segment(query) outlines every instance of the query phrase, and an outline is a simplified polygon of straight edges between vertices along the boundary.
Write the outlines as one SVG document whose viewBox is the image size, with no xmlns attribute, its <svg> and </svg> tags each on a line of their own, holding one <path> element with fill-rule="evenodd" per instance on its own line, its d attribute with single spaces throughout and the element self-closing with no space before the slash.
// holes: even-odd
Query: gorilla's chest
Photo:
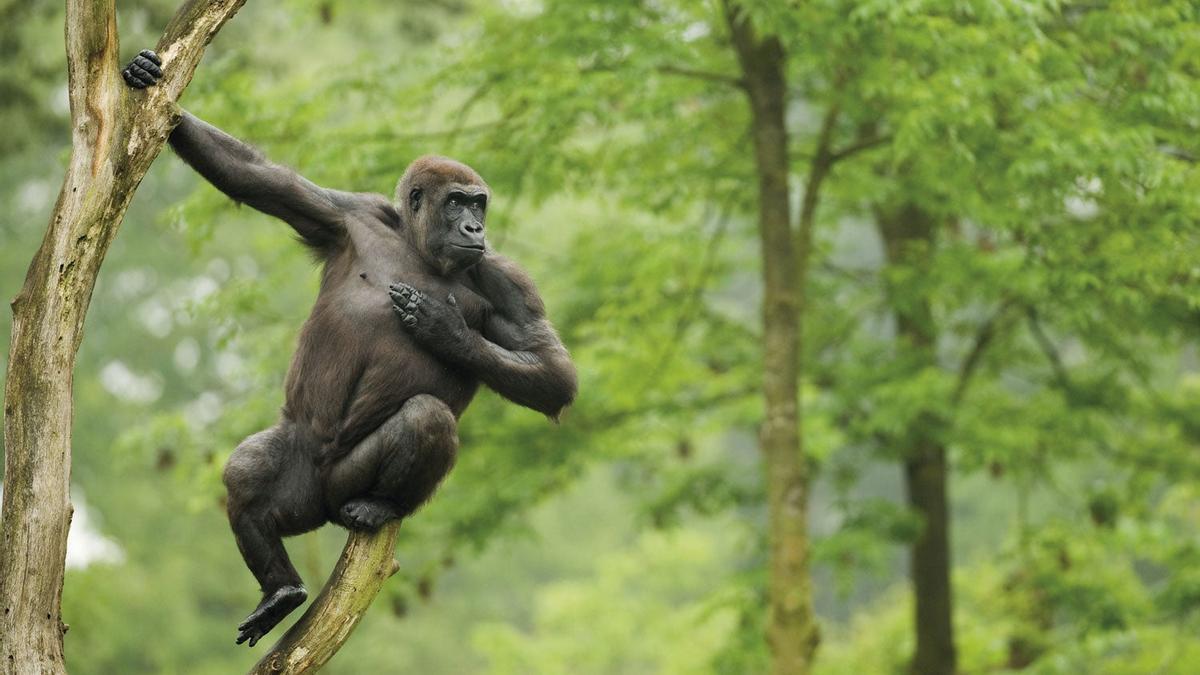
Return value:
<svg viewBox="0 0 1200 675">
<path fill-rule="evenodd" d="M 423 264 L 400 252 L 392 256 L 364 256 L 353 260 L 338 280 L 335 307 L 349 318 L 359 321 L 388 322 L 396 321 L 389 292 L 389 285 L 399 282 L 409 284 L 436 301 L 446 302 L 452 294 L 468 326 L 476 330 L 481 330 L 491 307 L 488 301 L 464 283 L 466 275 L 443 276 L 431 273 Z"/>
</svg>

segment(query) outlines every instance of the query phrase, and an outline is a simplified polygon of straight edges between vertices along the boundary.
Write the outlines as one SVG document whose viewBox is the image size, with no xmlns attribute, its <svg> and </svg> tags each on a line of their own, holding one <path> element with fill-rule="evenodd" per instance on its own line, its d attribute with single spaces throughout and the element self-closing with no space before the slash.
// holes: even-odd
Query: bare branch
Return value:
<svg viewBox="0 0 1200 675">
<path fill-rule="evenodd" d="M 318 672 L 348 639 L 384 583 L 399 568 L 393 557 L 401 523 L 395 520 L 374 533 L 351 532 L 338 563 L 321 593 L 304 614 L 250 671 L 250 675 L 287 675 Z"/>
</svg>

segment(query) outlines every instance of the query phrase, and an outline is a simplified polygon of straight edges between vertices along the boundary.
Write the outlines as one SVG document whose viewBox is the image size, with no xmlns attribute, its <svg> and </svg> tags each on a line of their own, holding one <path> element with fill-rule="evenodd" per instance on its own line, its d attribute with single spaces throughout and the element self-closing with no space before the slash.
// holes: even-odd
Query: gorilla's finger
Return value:
<svg viewBox="0 0 1200 675">
<path fill-rule="evenodd" d="M 147 88 L 148 84 L 135 76 L 127 69 L 122 71 L 122 75 L 127 84 L 137 89 L 142 89 Z"/>
<path fill-rule="evenodd" d="M 159 66 L 147 58 L 139 55 L 132 62 L 156 78 L 162 78 L 162 72 Z"/>
<path fill-rule="evenodd" d="M 150 85 L 155 83 L 154 77 L 140 67 L 135 63 L 131 63 L 127 69 L 134 76 Z"/>
<path fill-rule="evenodd" d="M 394 306 L 394 310 L 404 324 L 411 327 L 417 324 L 417 317 L 400 306 Z"/>
<path fill-rule="evenodd" d="M 249 644 L 250 647 L 254 647 L 259 640 L 262 636 L 258 634 L 256 634 L 250 639 Z"/>
<path fill-rule="evenodd" d="M 139 52 L 139 56 L 145 57 L 150 60 L 157 65 L 161 66 L 162 62 L 160 57 L 153 51 L 148 49 L 144 49 Z"/>
<path fill-rule="evenodd" d="M 401 293 L 415 298 L 419 298 L 421 294 L 417 289 L 410 285 L 402 282 L 397 282 L 394 286 Z"/>
</svg>

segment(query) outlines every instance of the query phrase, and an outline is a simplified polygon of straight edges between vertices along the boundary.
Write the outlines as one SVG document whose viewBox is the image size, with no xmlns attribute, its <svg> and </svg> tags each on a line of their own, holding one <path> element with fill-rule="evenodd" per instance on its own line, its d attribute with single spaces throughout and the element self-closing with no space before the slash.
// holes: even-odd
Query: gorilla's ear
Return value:
<svg viewBox="0 0 1200 675">
<path fill-rule="evenodd" d="M 411 209 L 415 212 L 419 210 L 423 193 L 423 189 L 417 188 L 411 191 L 409 196 Z"/>
</svg>

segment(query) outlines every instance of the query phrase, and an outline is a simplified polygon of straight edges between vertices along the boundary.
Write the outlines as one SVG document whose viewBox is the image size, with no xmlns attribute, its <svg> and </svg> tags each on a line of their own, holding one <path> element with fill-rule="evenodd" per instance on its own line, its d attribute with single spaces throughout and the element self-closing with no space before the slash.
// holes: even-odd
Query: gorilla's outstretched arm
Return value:
<svg viewBox="0 0 1200 675">
<path fill-rule="evenodd" d="M 182 120 L 169 137 L 169 143 L 180 157 L 217 188 L 235 200 L 288 222 L 303 238 L 307 244 L 321 250 L 328 250 L 338 243 L 343 235 L 342 217 L 349 206 L 350 195 L 319 187 L 287 167 L 269 161 L 258 150 L 184 111 Z"/>
<path fill-rule="evenodd" d="M 342 240 L 344 232 L 342 221 L 345 211 L 360 205 L 358 195 L 326 189 L 316 185 L 289 168 L 269 161 L 256 149 L 183 110 L 181 121 L 169 137 L 169 143 L 179 156 L 216 187 L 235 200 L 288 222 L 311 247 L 327 253 Z M 155 85 L 161 76 L 161 61 L 152 51 L 143 50 L 121 74 L 131 87 L 139 89 Z"/>
</svg>

